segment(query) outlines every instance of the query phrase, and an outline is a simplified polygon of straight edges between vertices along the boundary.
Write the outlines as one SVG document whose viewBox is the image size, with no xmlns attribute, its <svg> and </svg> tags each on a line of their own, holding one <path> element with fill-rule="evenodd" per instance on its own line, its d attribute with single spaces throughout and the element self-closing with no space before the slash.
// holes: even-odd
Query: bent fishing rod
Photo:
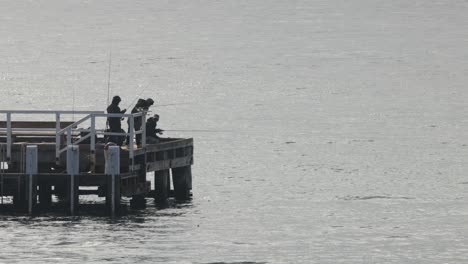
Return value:
<svg viewBox="0 0 468 264">
<path fill-rule="evenodd" d="M 149 83 L 144 87 L 143 88 L 135 97 L 134 100 L 130 103 L 126 109 L 128 109 L 135 103 L 137 99 L 139 99 L 146 89 L 150 87 L 149 86 L 152 84 L 150 83 Z"/>
<path fill-rule="evenodd" d="M 211 133 L 231 133 L 235 131 L 229 130 L 210 130 L 194 129 L 190 130 L 190 129 L 185 130 L 183 129 L 175 129 L 177 130 L 169 129 L 162 129 L 163 132 L 167 132 L 165 131 L 172 132 L 194 132 Z"/>
<path fill-rule="evenodd" d="M 109 53 L 109 57 L 108 74 L 107 91 L 107 105 L 109 105 L 110 99 L 110 90 L 111 72 L 112 53 L 112 51 L 110 51 Z"/>
</svg>

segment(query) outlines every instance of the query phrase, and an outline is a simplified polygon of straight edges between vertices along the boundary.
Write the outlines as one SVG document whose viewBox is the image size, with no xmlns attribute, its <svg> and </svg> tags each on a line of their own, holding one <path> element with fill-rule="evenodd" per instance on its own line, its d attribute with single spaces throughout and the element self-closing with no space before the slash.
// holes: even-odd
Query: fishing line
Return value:
<svg viewBox="0 0 468 264">
<path fill-rule="evenodd" d="M 169 104 L 157 105 L 156 107 L 172 106 L 180 105 L 189 104 L 193 104 L 190 102 L 186 102 L 188 103 L 173 103 Z"/>
<path fill-rule="evenodd" d="M 135 102 L 143 93 L 151 84 L 151 82 L 149 83 L 144 87 L 143 88 L 136 96 L 132 102 L 130 103 L 126 109 L 129 109 Z"/>
<path fill-rule="evenodd" d="M 72 94 L 73 92 L 72 107 L 72 121 L 75 122 L 75 85 L 73 85 L 73 89 Z"/>
<path fill-rule="evenodd" d="M 112 51 L 109 52 L 109 57 L 108 74 L 107 91 L 107 105 L 109 105 L 110 97 L 110 87 L 111 73 L 111 69 L 112 55 Z"/>
<path fill-rule="evenodd" d="M 107 91 L 107 102 L 106 106 L 109 106 L 110 96 L 110 89 L 111 71 L 112 53 L 112 48 L 109 53 L 109 57 L 108 74 Z M 106 129 L 110 128 L 109 127 L 109 123 L 107 119 L 106 121 Z"/>
<path fill-rule="evenodd" d="M 199 132 L 214 133 L 218 133 L 231 132 L 235 132 L 231 130 L 199 130 L 195 129 L 191 130 L 182 130 L 184 129 L 176 130 L 169 130 L 163 129 L 163 131 L 176 132 Z"/>
</svg>

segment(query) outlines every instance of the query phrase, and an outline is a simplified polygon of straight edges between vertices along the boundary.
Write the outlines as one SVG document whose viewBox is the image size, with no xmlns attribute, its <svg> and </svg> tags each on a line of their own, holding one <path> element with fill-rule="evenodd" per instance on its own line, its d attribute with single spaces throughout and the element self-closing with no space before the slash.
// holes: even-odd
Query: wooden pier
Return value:
<svg viewBox="0 0 468 264">
<path fill-rule="evenodd" d="M 144 129 L 133 131 L 133 119 L 140 116 L 145 122 L 145 113 L 131 114 L 105 114 L 101 112 L 73 112 L 87 116 L 76 122 L 61 121 L 61 116 L 71 113 L 66 111 L 0 111 L 6 115 L 6 120 L 0 123 L 0 195 L 2 204 L 8 200 L 17 211 L 33 214 L 40 211 L 45 212 L 52 206 L 54 201 L 59 201 L 66 206 L 67 212 L 72 215 L 78 214 L 80 207 L 80 195 L 97 195 L 105 198 L 107 213 L 114 216 L 120 214 L 121 197 L 129 197 L 131 206 L 138 208 L 145 207 L 147 198 L 153 199 L 160 204 L 164 204 L 171 193 L 178 200 L 191 200 L 192 181 L 191 166 L 193 162 L 193 139 L 173 138 L 162 138 L 159 144 L 146 144 Z M 96 119 L 110 117 L 129 118 L 131 127 L 129 133 L 113 133 L 97 128 Z M 104 137 L 110 135 L 134 138 L 138 134 L 142 134 L 143 141 L 141 147 L 134 144 L 120 147 L 112 143 L 105 143 Z M 12 115 L 23 114 L 54 115 L 56 121 L 13 121 Z M 87 122 L 91 124 L 87 129 L 79 127 Z M 146 177 L 151 173 L 153 184 Z M 0 206 L 0 213 L 4 207 Z"/>
</svg>

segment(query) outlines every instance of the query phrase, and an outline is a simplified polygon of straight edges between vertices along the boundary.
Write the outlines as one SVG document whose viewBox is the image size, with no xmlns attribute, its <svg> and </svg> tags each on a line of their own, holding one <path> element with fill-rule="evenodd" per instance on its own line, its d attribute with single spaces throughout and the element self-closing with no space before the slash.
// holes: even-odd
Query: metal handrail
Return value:
<svg viewBox="0 0 468 264">
<path fill-rule="evenodd" d="M 66 151 L 66 145 L 64 148 L 60 148 L 61 142 L 60 136 L 66 133 L 67 137 L 67 146 L 73 143 L 71 141 L 72 133 L 74 131 L 85 132 L 89 132 L 89 134 L 81 138 L 73 144 L 76 144 L 81 142 L 88 138 L 91 138 L 91 142 L 90 146 L 91 150 L 91 157 L 93 161 L 92 164 L 95 165 L 95 136 L 98 135 L 129 136 L 132 142 L 129 146 L 129 154 L 132 165 L 131 168 L 133 168 L 134 162 L 134 155 L 135 151 L 134 149 L 133 140 L 135 135 L 142 134 L 142 144 L 143 148 L 146 147 L 146 126 L 142 125 L 141 129 L 137 131 L 134 131 L 134 119 L 141 116 L 143 120 L 142 119 L 142 124 L 146 124 L 146 112 L 139 112 L 134 114 L 104 113 L 96 113 L 90 114 L 81 119 L 74 123 L 56 132 L 56 161 L 59 162 L 59 157 L 62 152 Z M 130 121 L 129 123 L 130 129 L 130 133 L 122 132 L 107 132 L 104 130 L 99 130 L 95 128 L 95 121 L 96 117 L 113 118 L 111 117 L 122 118 L 128 117 Z M 91 119 L 91 125 L 90 129 L 78 129 L 77 126 L 82 123 L 89 119 Z"/>
<path fill-rule="evenodd" d="M 54 132 L 57 130 L 54 128 L 11 128 L 12 131 L 23 131 L 40 132 L 45 132 L 50 131 Z M 0 132 L 5 132 L 9 129 L 5 128 L 0 128 Z"/>
<path fill-rule="evenodd" d="M 60 155 L 67 148 L 61 149 L 61 136 L 66 134 L 66 145 L 77 144 L 91 137 L 91 145 L 90 143 L 92 162 L 94 166 L 95 162 L 95 135 L 102 135 L 129 136 L 133 141 L 135 135 L 142 134 L 142 146 L 146 148 L 146 112 L 141 112 L 130 114 L 105 113 L 102 111 L 73 111 L 51 110 L 0 110 L 0 114 L 6 114 L 6 128 L 0 128 L 0 132 L 6 132 L 7 138 L 7 161 L 11 161 L 12 139 L 12 131 L 50 132 L 55 131 L 56 141 L 56 160 L 58 163 Z M 12 114 L 55 114 L 56 124 L 56 128 L 12 128 Z M 103 117 L 107 118 L 112 117 L 129 118 L 130 133 L 110 132 L 103 130 L 96 129 L 96 117 Z M 60 117 L 64 114 L 86 114 L 86 116 L 62 129 L 60 125 Z M 82 131 L 90 132 L 89 134 L 72 143 L 72 138 L 73 132 L 81 132 Z M 139 131 L 134 131 L 134 119 L 138 117 L 142 117 L 142 127 Z M 132 163 L 131 169 L 134 167 L 134 145 L 129 143 L 129 152 Z M 88 120 L 91 120 L 91 129 L 85 129 L 77 128 L 79 125 Z"/>
<path fill-rule="evenodd" d="M 125 117 L 129 118 L 133 116 L 134 117 L 142 116 L 142 113 L 128 114 L 118 114 L 114 113 L 108 114 L 101 113 L 97 114 L 95 113 L 91 113 L 93 114 L 90 114 L 70 125 L 64 128 L 57 132 L 57 133 L 62 134 L 68 130 L 70 128 L 76 127 L 80 124 L 88 120 L 91 116 L 100 117 L 122 117 L 120 118 Z"/>
<path fill-rule="evenodd" d="M 0 114 L 5 114 L 9 113 L 16 114 L 86 114 L 99 113 L 103 113 L 103 111 L 70 111 L 52 110 L 0 110 Z"/>
<path fill-rule="evenodd" d="M 80 124 L 88 120 L 92 114 L 90 114 L 86 116 L 70 125 L 58 131 L 57 134 L 61 135 L 62 134 L 66 131 L 71 128 L 76 127 Z"/>
<path fill-rule="evenodd" d="M 12 115 L 15 114 L 55 114 L 56 118 L 56 131 L 60 130 L 60 116 L 63 114 L 91 114 L 95 113 L 96 114 L 103 113 L 103 111 L 74 111 L 52 110 L 0 110 L 0 114 L 6 114 L 6 123 L 7 145 L 7 152 L 6 159 L 8 163 L 11 159 L 12 143 L 12 131 L 20 131 L 24 128 L 12 128 Z M 36 131 L 39 131 L 39 128 L 36 128 Z M 53 132 L 53 129 L 49 130 Z"/>
</svg>

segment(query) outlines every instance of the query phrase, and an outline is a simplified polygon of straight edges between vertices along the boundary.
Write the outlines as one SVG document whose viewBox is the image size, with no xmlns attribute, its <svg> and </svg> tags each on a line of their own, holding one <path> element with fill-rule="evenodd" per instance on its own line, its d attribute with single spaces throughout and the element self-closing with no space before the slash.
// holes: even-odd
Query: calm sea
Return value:
<svg viewBox="0 0 468 264">
<path fill-rule="evenodd" d="M 150 199 L 146 210 L 133 212 L 113 222 L 104 217 L 88 216 L 45 215 L 35 217 L 0 215 L 0 263 L 394 263 L 468 263 L 468 121 L 468 2 L 464 0 L 413 1 L 355 0 L 99 0 L 0 0 L 0 89 L 2 109 L 104 110 L 106 106 L 109 62 L 111 66 L 110 95 L 121 95 L 123 107 L 128 107 L 136 96 L 155 98 L 157 107 L 152 110 L 161 116 L 160 127 L 169 130 L 164 136 L 195 138 L 195 153 L 193 201 L 183 204 L 172 202 L 169 208 L 158 210 Z M 83 197 L 92 204 L 95 198 Z"/>
</svg>

